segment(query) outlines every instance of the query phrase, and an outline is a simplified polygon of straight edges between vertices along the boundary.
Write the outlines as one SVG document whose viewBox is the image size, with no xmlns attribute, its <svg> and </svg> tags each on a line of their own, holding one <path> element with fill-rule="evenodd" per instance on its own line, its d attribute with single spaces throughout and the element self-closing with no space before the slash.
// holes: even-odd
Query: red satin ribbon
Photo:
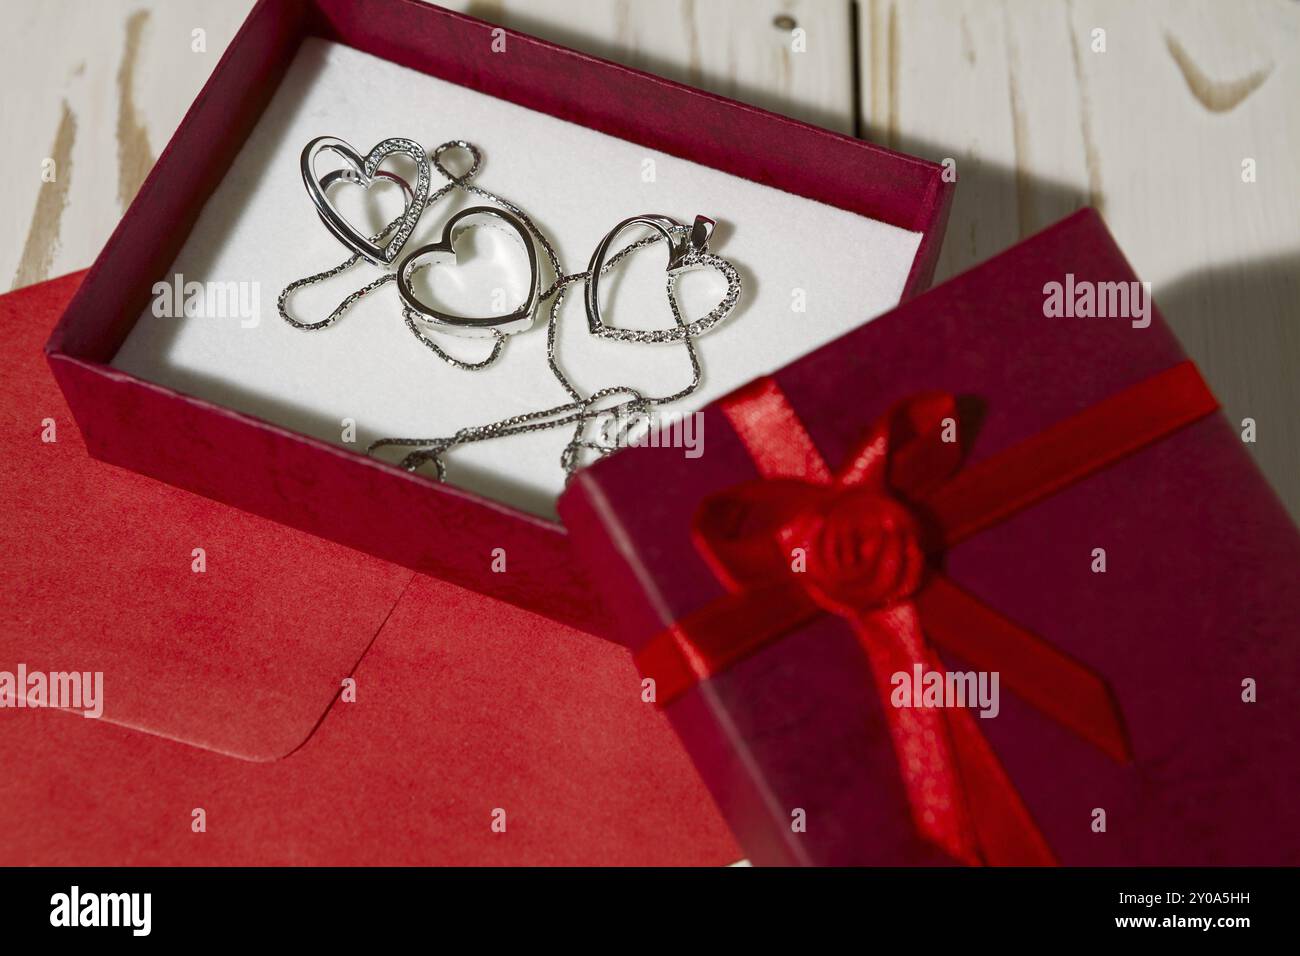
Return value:
<svg viewBox="0 0 1300 956">
<path fill-rule="evenodd" d="M 958 407 L 950 394 L 928 393 L 903 401 L 872 427 L 842 467 L 832 472 L 776 381 L 763 378 L 723 399 L 722 408 L 762 476 L 704 500 L 692 531 L 697 548 L 729 592 L 653 638 L 636 656 L 642 673 L 655 679 L 660 707 L 821 613 L 830 612 L 850 622 L 866 655 L 881 701 L 918 832 L 961 863 L 1001 865 L 1053 865 L 1056 859 L 968 709 L 901 708 L 890 705 L 892 674 L 942 669 L 933 647 L 952 652 L 979 670 L 995 670 L 1016 695 L 1119 762 L 1131 759 L 1123 721 L 1103 678 L 962 590 L 930 563 L 942 550 L 1213 412 L 1218 405 L 1193 364 L 1184 362 L 1113 396 L 982 462 L 963 468 L 961 445 L 953 439 Z"/>
</svg>

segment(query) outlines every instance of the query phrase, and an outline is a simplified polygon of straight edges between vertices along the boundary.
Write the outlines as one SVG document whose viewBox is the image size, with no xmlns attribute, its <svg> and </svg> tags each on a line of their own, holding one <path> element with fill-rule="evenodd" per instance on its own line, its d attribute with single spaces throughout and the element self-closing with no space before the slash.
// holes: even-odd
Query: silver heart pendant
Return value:
<svg viewBox="0 0 1300 956">
<path fill-rule="evenodd" d="M 740 299 L 741 283 L 738 272 L 730 262 L 709 252 L 708 246 L 715 224 L 713 220 L 698 215 L 690 228 L 668 216 L 649 214 L 627 218 L 607 233 L 594 252 L 589 264 L 585 286 L 585 304 L 589 330 L 592 335 L 616 341 L 658 344 L 675 342 L 701 335 L 731 314 Z M 601 313 L 599 293 L 601 275 L 630 249 L 623 249 L 606 265 L 609 250 L 615 239 L 625 230 L 634 226 L 649 226 L 667 241 L 669 249 L 667 273 L 672 279 L 691 269 L 708 268 L 719 272 L 727 282 L 727 290 L 719 303 L 703 317 L 689 322 L 682 322 L 670 284 L 670 299 L 679 324 L 669 329 L 643 330 L 622 328 L 606 323 Z"/>
<path fill-rule="evenodd" d="M 422 147 L 411 139 L 389 138 L 378 144 L 363 158 L 346 141 L 330 136 L 321 136 L 308 143 L 301 154 L 300 167 L 306 189 L 322 221 L 334 236 L 353 252 L 382 267 L 390 266 L 397 257 L 418 221 L 428 200 L 431 177 L 429 160 Z M 330 187 L 343 181 L 369 188 L 381 179 L 402 185 L 406 204 L 402 215 L 374 238 L 362 233 L 339 213 L 329 196 Z M 380 172 L 379 166 L 389 157 L 398 154 L 409 156 L 416 163 L 417 175 L 414 189 L 396 174 Z M 315 169 L 316 157 L 327 149 L 345 160 L 345 167 L 318 179 Z M 382 245 L 378 244 L 386 234 L 388 240 Z"/>
<path fill-rule="evenodd" d="M 399 264 L 397 275 L 398 290 L 407 308 L 438 330 L 469 337 L 484 337 L 494 335 L 506 335 L 526 330 L 532 326 L 540 290 L 540 277 L 536 252 L 526 227 L 520 219 L 507 211 L 496 207 L 478 206 L 465 209 L 452 216 L 446 223 L 440 240 L 411 251 Z M 467 317 L 437 309 L 419 300 L 412 287 L 411 279 L 417 270 L 431 266 L 454 264 L 457 260 L 455 244 L 458 237 L 471 228 L 496 228 L 518 241 L 526 255 L 529 272 L 528 292 L 522 305 L 506 315 L 483 317 Z"/>
</svg>

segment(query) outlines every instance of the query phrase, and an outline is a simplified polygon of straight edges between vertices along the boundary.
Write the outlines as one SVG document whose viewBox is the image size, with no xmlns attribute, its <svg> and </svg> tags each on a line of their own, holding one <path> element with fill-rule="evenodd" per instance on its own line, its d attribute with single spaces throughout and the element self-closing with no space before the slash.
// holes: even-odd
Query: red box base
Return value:
<svg viewBox="0 0 1300 956">
<path fill-rule="evenodd" d="M 926 286 L 934 268 L 951 194 L 940 167 L 507 30 L 510 56 L 491 55 L 492 24 L 410 0 L 262 0 L 250 14 L 63 316 L 46 347 L 51 367 L 94 456 L 594 632 L 609 633 L 612 625 L 574 558 L 563 526 L 225 408 L 133 377 L 109 365 L 161 275 L 165 274 L 208 197 L 249 133 L 304 37 L 320 36 L 539 111 L 924 234 L 905 292 L 908 296 Z M 506 548 L 512 574 L 491 573 L 492 548 Z"/>
</svg>

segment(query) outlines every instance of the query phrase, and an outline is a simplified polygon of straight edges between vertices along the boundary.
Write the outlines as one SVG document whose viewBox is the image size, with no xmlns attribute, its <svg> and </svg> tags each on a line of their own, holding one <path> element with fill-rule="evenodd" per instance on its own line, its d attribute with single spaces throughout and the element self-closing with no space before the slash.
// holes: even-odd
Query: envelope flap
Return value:
<svg viewBox="0 0 1300 956">
<path fill-rule="evenodd" d="M 287 755 L 311 735 L 413 576 L 406 569 L 91 459 L 42 355 L 42 344 L 82 278 L 75 274 L 0 296 L 0 323 L 10 344 L 0 357 L 0 411 L 6 419 L 0 449 L 0 510 L 4 539 L 0 554 L 0 573 L 9 583 L 9 599 L 0 609 L 0 673 L 38 675 L 63 672 L 102 673 L 102 716 L 105 720 L 249 760 L 271 760 Z"/>
</svg>

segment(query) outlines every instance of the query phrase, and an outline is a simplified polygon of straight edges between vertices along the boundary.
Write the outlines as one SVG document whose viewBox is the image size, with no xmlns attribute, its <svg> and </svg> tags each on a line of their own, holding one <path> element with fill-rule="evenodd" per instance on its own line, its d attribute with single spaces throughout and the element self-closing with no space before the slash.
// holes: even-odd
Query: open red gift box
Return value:
<svg viewBox="0 0 1300 956">
<path fill-rule="evenodd" d="M 1300 623 L 1300 537 L 1224 420 L 1205 408 L 1088 472 L 1020 496 L 999 520 L 943 547 L 921 546 L 930 522 L 882 497 L 778 489 L 770 504 L 831 523 L 840 511 L 899 532 L 879 546 L 882 572 L 842 599 L 778 589 L 780 614 L 765 616 L 725 551 L 733 525 L 699 526 L 704 499 L 729 493 L 760 475 L 812 477 L 862 459 L 854 483 L 895 477 L 887 470 L 858 442 L 902 413 L 901 448 L 911 447 L 939 392 L 950 396 L 966 460 L 948 463 L 958 475 L 1031 442 L 1008 475 L 1035 474 L 1045 455 L 1034 439 L 1120 396 L 1104 436 L 1187 385 L 1181 351 L 1157 315 L 1145 328 L 1117 318 L 1050 318 L 1043 312 L 1046 283 L 1137 281 L 1094 213 L 1083 212 L 927 295 L 951 192 L 939 167 L 511 32 L 509 58 L 490 56 L 493 26 L 408 0 L 262 0 L 251 14 L 68 308 L 47 346 L 50 365 L 93 456 L 628 644 L 659 688 L 669 717 L 747 854 L 757 863 L 1065 862 L 1070 863 L 1294 863 L 1300 820 L 1289 808 L 1300 765 L 1296 723 L 1280 704 L 1300 689 L 1300 662 L 1290 642 Z M 112 367 L 112 361 L 307 37 L 331 40 L 506 101 L 922 235 L 897 309 L 703 412 L 708 454 L 690 459 L 674 448 L 631 448 L 582 472 L 561 503 L 562 525 Z M 882 595 L 917 612 L 914 628 L 887 627 L 894 638 L 945 637 L 931 653 L 946 667 L 1007 672 L 997 718 L 901 723 L 881 689 L 873 642 Z M 925 589 L 939 573 L 986 610 L 944 617 Z M 743 423 L 769 421 L 789 415 L 774 463 Z M 302 734 L 232 748 L 242 755 L 281 756 Z M 511 574 L 492 574 L 488 547 L 509 552 Z M 1088 707 L 1051 707 L 1057 685 Z M 311 686 L 334 693 L 333 661 Z M 918 768 L 898 756 L 921 740 Z M 320 709 L 304 708 L 299 720 L 311 727 Z"/>
<path fill-rule="evenodd" d="M 609 595 L 644 675 L 642 691 L 666 712 L 750 860 L 760 864 L 1293 865 L 1300 861 L 1300 728 L 1291 706 L 1300 688 L 1300 535 L 1155 309 L 1136 309 L 1141 286 L 1095 212 L 1084 210 L 818 351 L 710 405 L 703 415 L 709 453 L 693 460 L 672 448 L 633 448 L 582 471 L 561 500 L 561 513 L 599 588 Z M 931 674 L 991 680 L 1000 674 L 1000 692 L 978 700 L 921 697 L 918 685 Z M 1094 300 L 1067 319 L 1050 301 L 1067 290 Z M 1122 287 L 1133 296 L 1128 317 L 1096 304 Z M 652 470 L 663 493 L 647 500 L 639 478 Z"/>
<path fill-rule="evenodd" d="M 406 0 L 262 0 L 239 32 L 77 293 L 46 346 L 50 364 L 93 456 L 600 634 L 611 630 L 602 602 L 571 555 L 568 535 L 560 524 L 428 479 L 256 417 L 128 373 L 110 365 L 218 184 L 257 121 L 305 37 L 319 37 L 616 137 L 922 235 L 903 292 L 904 299 L 927 286 L 936 260 L 951 192 L 940 167 L 525 36 L 508 32 L 509 57 L 492 55 L 494 27 L 473 18 Z M 489 548 L 508 552 L 511 574 L 492 574 Z"/>
</svg>

